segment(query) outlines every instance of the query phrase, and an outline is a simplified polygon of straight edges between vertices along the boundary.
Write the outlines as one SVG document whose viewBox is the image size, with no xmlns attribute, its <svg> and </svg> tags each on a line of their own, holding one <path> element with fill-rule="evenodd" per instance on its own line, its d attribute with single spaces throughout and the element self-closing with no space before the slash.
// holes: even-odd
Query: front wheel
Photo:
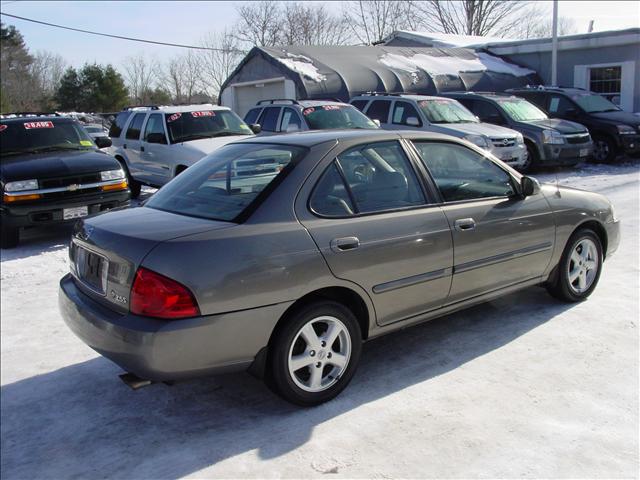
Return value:
<svg viewBox="0 0 640 480">
<path fill-rule="evenodd" d="M 141 192 L 141 184 L 135 180 L 133 178 L 130 173 L 125 161 L 123 159 L 117 158 L 117 159 L 125 173 L 131 196 L 132 199 L 137 199 Z"/>
<path fill-rule="evenodd" d="M 270 358 L 271 388 L 287 401 L 303 406 L 312 406 L 331 400 L 346 387 L 356 371 L 361 351 L 361 334 L 358 321 L 350 310 L 341 304 L 329 300 L 311 304 L 297 311 L 289 317 L 284 325 L 277 333 L 270 348 Z"/>
<path fill-rule="evenodd" d="M 603 261 L 602 245 L 598 236 L 591 229 L 582 229 L 574 233 L 567 243 L 559 264 L 555 281 L 547 285 L 548 292 L 558 299 L 569 302 L 578 302 L 586 299 L 594 290 L 599 280 Z"/>
<path fill-rule="evenodd" d="M 537 154 L 533 145 L 527 143 L 526 145 L 525 162 L 521 166 L 516 169 L 523 173 L 527 173 L 531 171 L 532 167 L 538 163 Z"/>
<path fill-rule="evenodd" d="M 593 143 L 594 147 L 593 152 L 593 159 L 598 163 L 612 163 L 616 157 L 616 146 L 613 140 L 609 137 L 600 135 L 596 135 L 593 139 Z"/>
</svg>

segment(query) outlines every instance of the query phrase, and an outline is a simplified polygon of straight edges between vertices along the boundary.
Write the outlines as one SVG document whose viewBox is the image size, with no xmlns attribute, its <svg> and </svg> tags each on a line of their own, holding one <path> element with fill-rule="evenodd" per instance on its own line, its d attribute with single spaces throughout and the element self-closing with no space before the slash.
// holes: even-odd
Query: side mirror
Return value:
<svg viewBox="0 0 640 480">
<path fill-rule="evenodd" d="M 540 184 L 537 179 L 527 176 L 523 176 L 521 179 L 521 192 L 524 197 L 535 195 L 540 192 Z"/>
<path fill-rule="evenodd" d="M 420 126 L 420 122 L 418 118 L 414 117 L 408 117 L 406 120 L 406 125 L 409 126 L 418 127 Z"/>
<path fill-rule="evenodd" d="M 162 144 L 166 144 L 166 138 L 164 134 L 162 133 L 149 133 L 146 138 L 146 142 L 149 143 Z"/>
<path fill-rule="evenodd" d="M 375 125 L 379 127 L 381 126 L 381 122 L 377 119 L 374 119 L 372 120 Z"/>
<path fill-rule="evenodd" d="M 112 146 L 112 142 L 111 138 L 107 137 L 98 137 L 94 140 L 96 144 L 96 146 L 100 149 L 110 147 Z"/>
<path fill-rule="evenodd" d="M 262 132 L 261 125 L 259 124 L 250 124 L 249 127 L 252 131 L 254 134 L 258 134 Z"/>
</svg>

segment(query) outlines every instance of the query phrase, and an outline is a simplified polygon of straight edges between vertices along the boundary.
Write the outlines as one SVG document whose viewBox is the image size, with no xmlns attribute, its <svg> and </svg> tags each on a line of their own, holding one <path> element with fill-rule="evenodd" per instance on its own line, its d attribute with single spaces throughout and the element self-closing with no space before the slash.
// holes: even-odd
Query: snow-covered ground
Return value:
<svg viewBox="0 0 640 480">
<path fill-rule="evenodd" d="M 620 250 L 605 264 L 599 287 L 587 302 L 570 306 L 554 300 L 537 287 L 373 341 L 365 346 L 361 366 L 350 386 L 336 400 L 313 409 L 299 409 L 281 401 L 248 374 L 222 376 L 171 385 L 158 384 L 133 392 L 118 379 L 120 369 L 88 348 L 66 328 L 57 310 L 57 281 L 68 269 L 66 248 L 69 228 L 32 233 L 18 249 L 1 252 L 1 470 L 3 479 L 72 478 L 279 477 L 408 477 L 507 477 L 638 478 L 638 442 L 639 185 L 639 163 L 610 166 L 585 165 L 558 173 L 557 182 L 602 192 L 613 201 L 623 226 Z M 554 173 L 538 174 L 542 181 L 557 181 Z"/>
</svg>

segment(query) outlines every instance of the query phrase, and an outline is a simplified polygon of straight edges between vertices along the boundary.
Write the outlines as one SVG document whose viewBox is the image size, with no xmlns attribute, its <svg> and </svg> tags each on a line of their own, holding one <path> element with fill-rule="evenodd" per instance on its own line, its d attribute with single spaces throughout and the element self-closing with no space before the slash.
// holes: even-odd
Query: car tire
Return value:
<svg viewBox="0 0 640 480">
<path fill-rule="evenodd" d="M 593 160 L 597 163 L 612 163 L 615 159 L 617 155 L 617 151 L 615 143 L 610 137 L 603 135 L 597 135 L 593 137 Z"/>
<path fill-rule="evenodd" d="M 268 385 L 276 393 L 286 400 L 297 405 L 308 407 L 327 402 L 335 397 L 348 385 L 358 366 L 362 345 L 360 326 L 354 314 L 342 304 L 331 301 L 321 301 L 309 304 L 289 314 L 275 333 L 269 348 L 269 370 Z"/>
<path fill-rule="evenodd" d="M 19 241 L 19 229 L 14 227 L 2 226 L 0 232 L 0 247 L 4 249 L 14 248 L 18 245 Z"/>
<path fill-rule="evenodd" d="M 526 163 L 517 168 L 520 172 L 525 173 L 531 172 L 534 167 L 539 163 L 537 152 L 534 146 L 527 142 L 526 145 Z"/>
<path fill-rule="evenodd" d="M 122 168 L 125 172 L 130 192 L 132 199 L 137 199 L 141 192 L 141 184 L 135 180 L 133 178 L 130 173 L 125 161 L 119 157 L 116 158 L 121 165 Z"/>
<path fill-rule="evenodd" d="M 566 245 L 557 268 L 555 279 L 547 285 L 547 289 L 552 296 L 566 302 L 577 302 L 585 300 L 594 290 L 599 280 L 603 262 L 603 251 L 601 241 L 595 232 L 589 229 L 580 229 L 572 235 Z"/>
</svg>

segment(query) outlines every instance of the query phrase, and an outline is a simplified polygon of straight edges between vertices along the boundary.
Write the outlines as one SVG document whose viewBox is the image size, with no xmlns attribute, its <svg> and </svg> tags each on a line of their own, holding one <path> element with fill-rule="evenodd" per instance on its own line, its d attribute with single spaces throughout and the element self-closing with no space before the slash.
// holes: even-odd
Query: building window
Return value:
<svg viewBox="0 0 640 480">
<path fill-rule="evenodd" d="M 590 74 L 589 89 L 594 92 L 598 93 L 611 101 L 616 105 L 620 105 L 621 86 L 622 66 L 611 66 L 609 67 L 604 67 L 590 68 Z"/>
</svg>

